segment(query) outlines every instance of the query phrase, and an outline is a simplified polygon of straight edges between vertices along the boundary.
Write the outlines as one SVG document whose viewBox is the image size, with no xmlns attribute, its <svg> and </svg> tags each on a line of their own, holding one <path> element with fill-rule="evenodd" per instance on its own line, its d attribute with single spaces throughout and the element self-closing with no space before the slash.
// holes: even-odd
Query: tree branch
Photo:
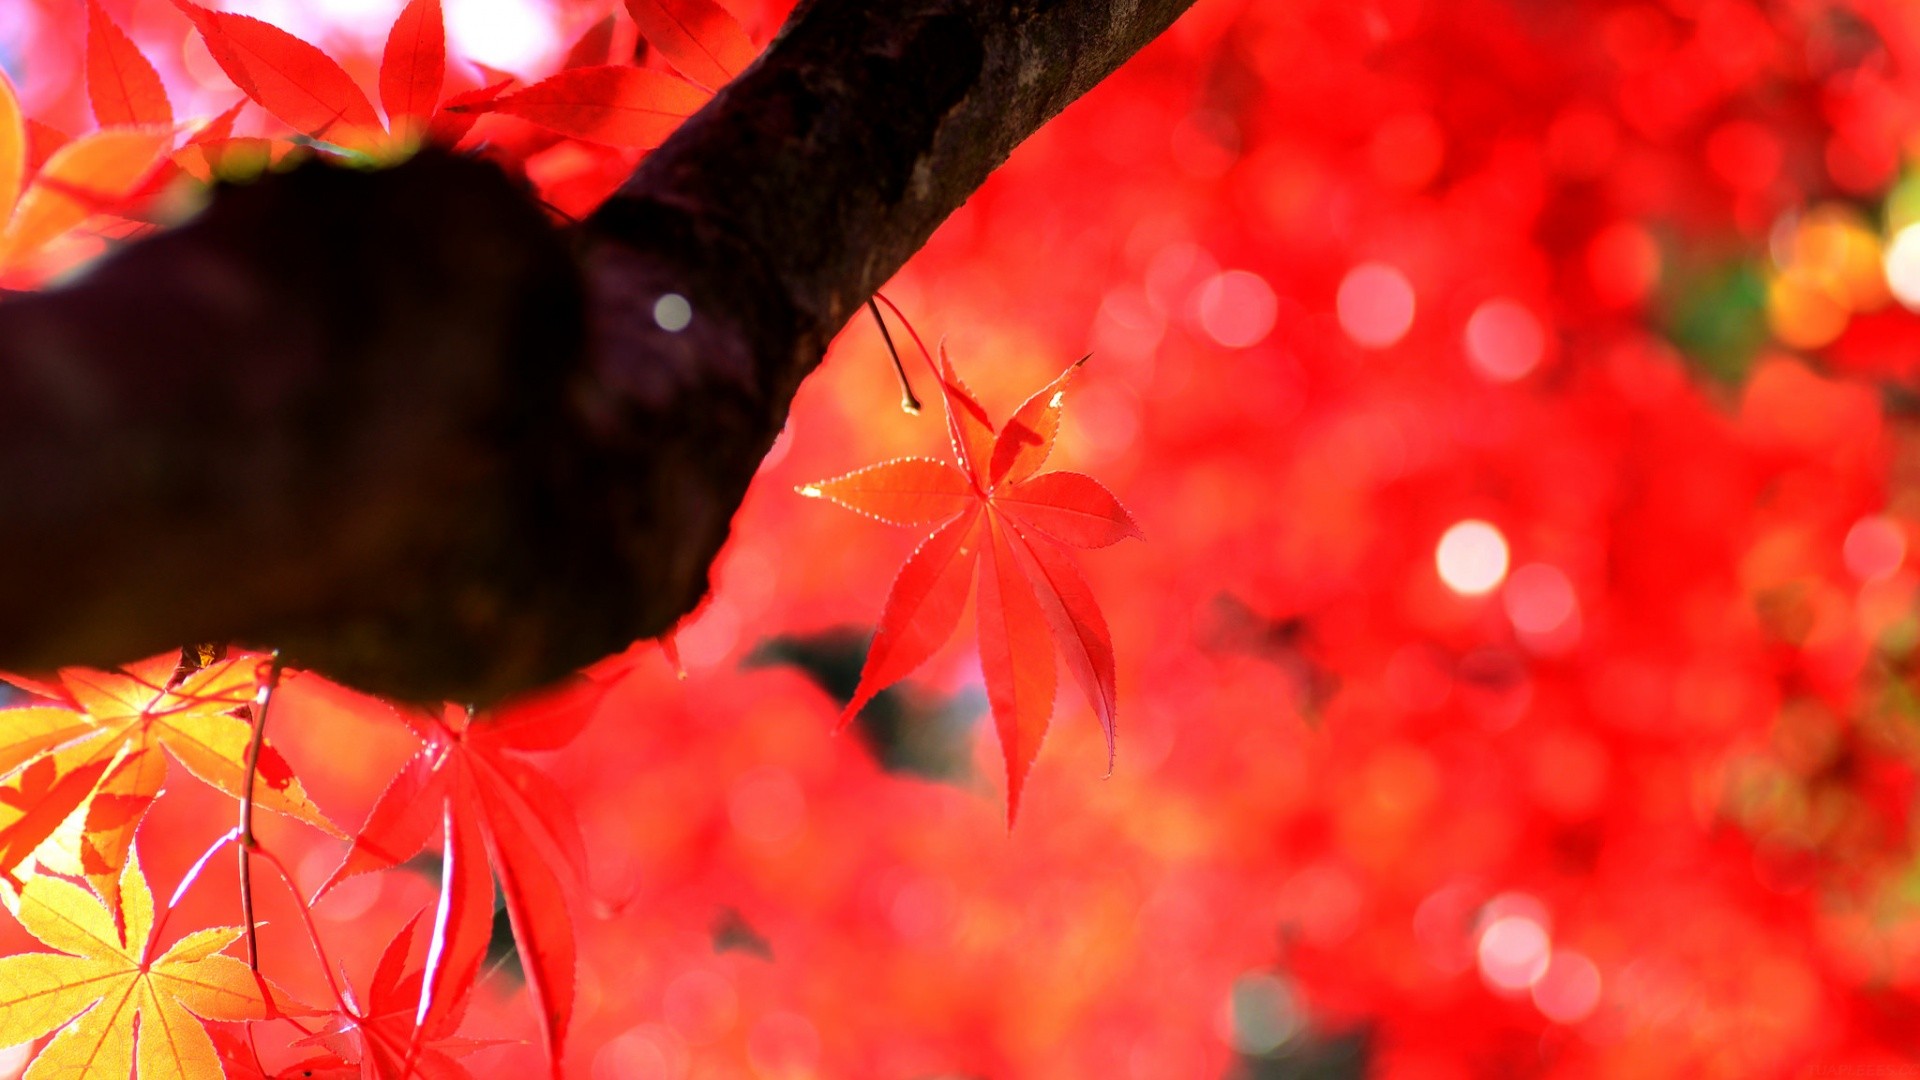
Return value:
<svg viewBox="0 0 1920 1080">
<path fill-rule="evenodd" d="M 1023 139 L 1168 25 L 1192 0 L 906 0 L 877 9 L 863 0 L 804 1 L 764 57 L 643 163 L 627 185 L 569 238 L 550 230 L 526 197 L 490 166 L 433 152 L 377 175 L 312 165 L 219 193 L 201 218 L 110 259 L 73 287 L 0 304 L 0 668 L 114 662 L 196 640 L 279 646 L 287 660 L 398 697 L 485 700 L 543 682 L 668 628 L 696 604 L 747 484 L 833 334 Z M 655 319 L 656 302 L 671 292 L 691 304 L 691 323 Z"/>
</svg>

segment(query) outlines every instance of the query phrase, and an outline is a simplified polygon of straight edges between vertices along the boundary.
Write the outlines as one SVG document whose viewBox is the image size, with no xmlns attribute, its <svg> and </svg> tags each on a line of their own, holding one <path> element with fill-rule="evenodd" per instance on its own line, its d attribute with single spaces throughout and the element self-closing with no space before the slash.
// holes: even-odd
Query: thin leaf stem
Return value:
<svg viewBox="0 0 1920 1080">
<path fill-rule="evenodd" d="M 902 323 L 916 345 L 920 350 L 936 380 L 940 380 L 942 376 L 933 355 L 919 335 L 911 322 L 896 304 L 883 294 L 876 292 L 872 298 L 885 305 Z"/>
<path fill-rule="evenodd" d="M 311 911 L 311 905 L 302 895 L 290 871 L 278 856 L 263 846 L 256 846 L 256 853 L 275 870 L 285 885 L 295 904 L 307 932 L 316 957 L 322 968 L 334 1000 L 342 1010 L 351 1013 L 355 1011 L 335 975 L 334 966 L 327 954 Z"/>
<path fill-rule="evenodd" d="M 249 968 L 257 974 L 260 970 L 253 890 L 251 857 L 258 846 L 253 827 L 253 815 L 258 765 L 263 746 L 268 711 L 282 668 L 281 654 L 276 649 L 271 655 L 266 676 L 261 682 L 255 696 L 252 729 L 244 765 L 242 797 L 240 801 L 238 836 L 239 883 L 246 944 L 246 957 Z M 300 900 L 296 889 L 295 898 Z"/>
<path fill-rule="evenodd" d="M 903 410 L 917 416 L 922 410 L 922 404 L 914 394 L 902 361 L 886 323 L 874 298 L 869 298 L 868 307 L 874 319 L 888 351 L 901 386 L 903 396 L 902 405 Z"/>
<path fill-rule="evenodd" d="M 148 936 L 144 961 L 150 961 L 171 915 L 203 873 L 205 868 L 222 847 L 238 838 L 240 831 L 237 826 L 218 838 L 195 862 L 181 879 L 166 905 L 159 913 Z"/>
</svg>

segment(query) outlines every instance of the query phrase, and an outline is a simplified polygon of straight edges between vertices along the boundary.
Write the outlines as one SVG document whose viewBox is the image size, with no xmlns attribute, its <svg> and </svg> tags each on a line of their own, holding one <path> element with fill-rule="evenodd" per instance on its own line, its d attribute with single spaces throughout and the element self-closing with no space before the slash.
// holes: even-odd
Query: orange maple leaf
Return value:
<svg viewBox="0 0 1920 1080">
<path fill-rule="evenodd" d="M 237 799 L 247 790 L 246 755 L 252 732 L 248 711 L 258 690 L 259 656 L 237 656 L 211 664 L 174 683 L 178 653 L 167 654 L 112 672 L 81 668 L 63 669 L 59 677 L 67 702 L 0 710 L 0 729 L 11 736 L 0 747 L 0 770 L 29 764 L 0 787 L 0 804 L 9 804 L 18 815 L 0 817 L 0 872 L 11 874 L 43 845 L 75 810 L 86 807 L 76 867 L 111 905 L 117 903 L 118 880 L 139 821 L 159 791 L 167 769 L 161 747 L 203 781 Z M 254 804 L 288 815 L 338 837 L 345 837 L 308 798 L 284 758 L 269 746 L 261 747 Z"/>
<path fill-rule="evenodd" d="M 0 1043 L 14 1046 L 59 1030 L 24 1073 L 25 1080 L 49 1080 L 54 1077 L 123 1078 L 131 1076 L 137 1059 L 140 1080 L 193 1079 L 222 1075 L 218 1055 L 202 1021 L 250 1021 L 302 1010 L 240 960 L 219 954 L 244 932 L 238 926 L 200 930 L 179 940 L 157 958 L 151 955 L 155 912 L 152 894 L 135 853 L 127 859 L 118 883 L 124 936 L 105 903 L 73 883 L 46 875 L 26 884 L 18 903 L 18 920 L 31 935 L 57 952 L 0 957 Z"/>
<path fill-rule="evenodd" d="M 979 568 L 978 643 L 982 671 L 1007 766 L 1010 824 L 1018 810 L 1022 786 L 1050 721 L 1056 688 L 1055 647 L 1085 693 L 1107 736 L 1111 769 L 1114 742 L 1115 664 L 1110 635 L 1089 587 L 1061 545 L 1095 549 L 1141 534 L 1126 509 L 1099 483 L 1077 472 L 1038 472 L 1051 452 L 1063 412 L 1066 389 L 1078 362 L 1031 397 L 997 433 L 978 402 L 959 380 L 943 347 L 938 371 L 956 465 L 925 458 L 901 458 L 799 488 L 800 494 L 832 501 L 886 523 L 936 527 L 904 565 L 889 594 L 858 685 L 841 721 L 848 722 L 876 693 L 917 669 L 949 638 L 961 619 L 976 564 Z"/>
</svg>

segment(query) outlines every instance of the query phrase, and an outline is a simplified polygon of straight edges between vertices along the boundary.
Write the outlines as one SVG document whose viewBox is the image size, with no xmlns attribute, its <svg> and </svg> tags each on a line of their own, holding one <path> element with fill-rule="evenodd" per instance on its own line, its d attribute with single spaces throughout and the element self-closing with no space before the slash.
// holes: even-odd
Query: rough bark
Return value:
<svg viewBox="0 0 1920 1080">
<path fill-rule="evenodd" d="M 1022 140 L 1168 25 L 1192 0 L 814 0 L 802 3 L 766 55 L 657 151 L 592 219 L 565 234 L 549 228 L 527 198 L 491 166 L 432 152 L 377 175 L 312 165 L 221 192 L 194 222 L 126 250 L 69 288 L 0 304 L 0 669 L 114 662 L 195 640 L 281 647 L 289 661 L 397 697 L 487 700 L 546 681 L 667 628 L 696 604 L 747 484 L 833 334 Z M 689 300 L 693 321 L 675 332 L 654 321 L 655 302 L 670 292 Z"/>
</svg>

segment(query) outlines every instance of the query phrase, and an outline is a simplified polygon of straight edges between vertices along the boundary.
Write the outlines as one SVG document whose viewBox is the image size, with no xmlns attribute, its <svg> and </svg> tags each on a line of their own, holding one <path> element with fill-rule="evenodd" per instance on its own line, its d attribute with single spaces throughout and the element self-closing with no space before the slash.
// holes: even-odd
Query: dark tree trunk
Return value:
<svg viewBox="0 0 1920 1080">
<path fill-rule="evenodd" d="M 543 682 L 668 628 L 695 605 L 748 483 L 834 333 L 1026 137 L 1167 26 L 1192 0 L 818 0 L 802 3 L 766 55 L 644 162 L 616 196 L 570 234 L 553 231 L 528 199 L 491 166 L 434 152 L 374 175 L 314 165 L 221 192 L 194 222 L 124 251 L 69 288 L 0 303 L 0 669 L 115 662 L 197 640 L 281 647 L 289 661 L 397 697 L 483 701 Z M 672 293 L 691 305 L 691 323 L 656 322 L 656 302 Z"/>
</svg>

